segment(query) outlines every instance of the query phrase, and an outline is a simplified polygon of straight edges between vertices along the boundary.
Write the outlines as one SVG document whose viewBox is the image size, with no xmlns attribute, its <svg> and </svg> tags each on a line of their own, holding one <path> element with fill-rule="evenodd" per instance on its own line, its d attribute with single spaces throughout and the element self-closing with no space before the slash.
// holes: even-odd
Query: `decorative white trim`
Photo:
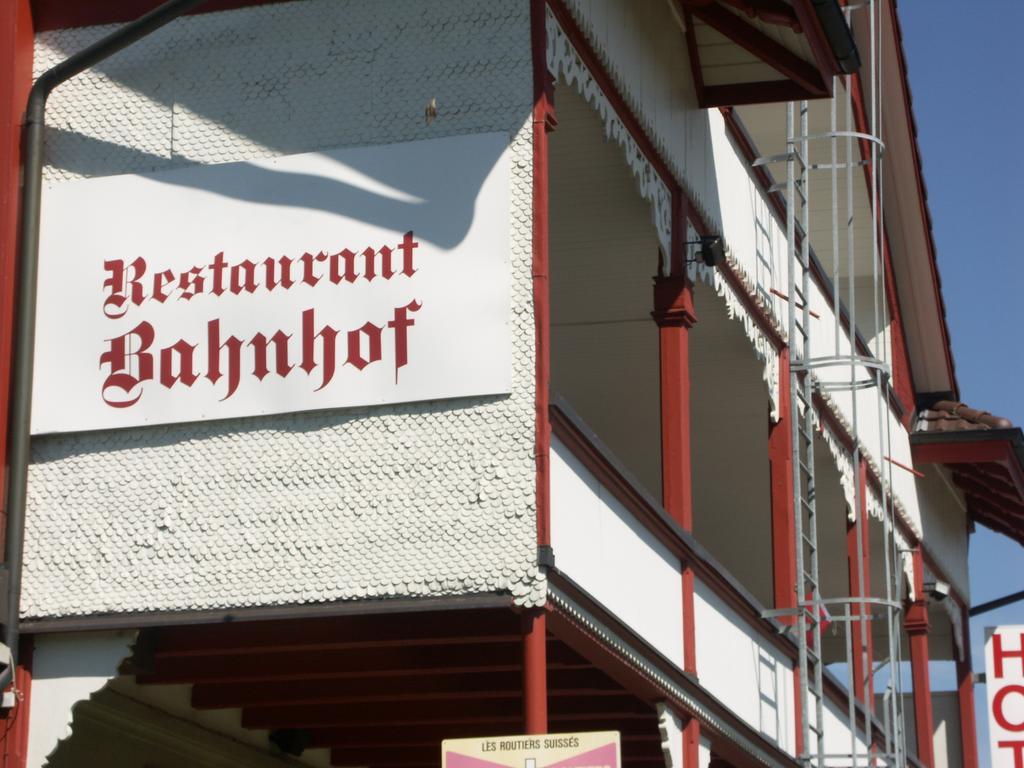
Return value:
<svg viewBox="0 0 1024 768">
<path fill-rule="evenodd" d="M 853 458 L 837 436 L 824 420 L 820 420 L 816 411 L 815 416 L 818 422 L 819 432 L 832 458 L 840 477 L 840 482 L 846 507 L 847 520 L 851 523 L 856 522 L 857 502 L 856 496 L 857 488 L 857 473 L 853 463 Z"/>
<path fill-rule="evenodd" d="M 665 761 L 665 768 L 683 768 L 683 737 L 682 720 L 670 707 L 666 702 L 656 702 L 656 708 L 661 745 Z"/>
<path fill-rule="evenodd" d="M 779 352 L 772 341 L 762 329 L 759 322 L 747 309 L 745 304 L 729 282 L 722 274 L 720 270 L 692 260 L 687 266 L 688 276 L 693 283 L 698 279 L 711 288 L 724 301 L 729 319 L 738 320 L 742 325 L 744 333 L 751 345 L 757 359 L 763 363 L 762 377 L 768 391 L 771 422 L 778 422 L 780 415 L 780 373 Z M 756 291 L 750 291 L 750 280 L 742 270 L 730 251 L 726 250 L 726 259 L 733 272 L 738 275 L 747 288 L 747 293 L 752 298 Z M 688 240 L 696 239 L 696 232 L 691 230 L 687 235 Z"/>
<path fill-rule="evenodd" d="M 547 68 L 556 79 L 559 75 L 571 86 L 598 112 L 604 124 L 606 138 L 618 144 L 623 150 L 626 162 L 638 183 L 640 195 L 651 204 L 652 219 L 662 250 L 662 265 L 667 273 L 672 240 L 672 196 L 668 184 L 662 179 L 610 103 L 607 96 L 585 65 L 549 7 L 546 7 Z"/>
<path fill-rule="evenodd" d="M 607 138 L 616 142 L 623 150 L 626 162 L 638 182 L 641 197 L 651 204 L 652 218 L 662 250 L 662 267 L 667 272 L 672 240 L 672 196 L 666 180 L 662 179 L 610 103 L 607 96 L 588 69 L 550 9 L 546 8 L 547 67 L 553 77 L 561 77 L 594 107 L 603 121 Z M 702 264 L 690 263 L 687 270 L 692 281 L 697 275 L 725 301 L 729 317 L 740 321 L 758 359 L 764 363 L 763 379 L 768 389 L 771 420 L 776 423 L 779 418 L 779 352 L 731 286 L 718 271 Z M 748 295 L 765 313 L 781 337 L 786 337 L 772 308 L 760 298 L 750 277 L 733 255 L 727 244 L 723 242 L 729 267 L 745 286 Z M 682 180 L 675 178 L 687 194 L 698 215 L 710 220 L 705 208 Z M 686 240 L 695 239 L 697 234 L 686 233 Z"/>
</svg>

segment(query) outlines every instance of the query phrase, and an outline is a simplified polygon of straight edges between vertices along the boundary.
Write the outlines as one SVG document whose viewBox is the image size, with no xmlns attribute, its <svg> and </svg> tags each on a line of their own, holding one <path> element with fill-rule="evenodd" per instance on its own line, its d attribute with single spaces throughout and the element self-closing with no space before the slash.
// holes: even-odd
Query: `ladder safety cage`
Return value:
<svg viewBox="0 0 1024 768">
<path fill-rule="evenodd" d="M 766 611 L 772 617 L 788 616 L 798 646 L 799 706 L 802 728 L 801 763 L 809 768 L 904 768 L 907 764 L 901 683 L 902 571 L 891 488 L 890 443 L 889 393 L 891 377 L 889 325 L 883 257 L 881 98 L 880 33 L 882 0 L 845 5 L 846 20 L 852 29 L 855 17 L 869 37 L 869 59 L 860 74 L 867 130 L 859 129 L 855 121 L 853 76 L 834 76 L 831 100 L 816 102 L 814 116 L 807 100 L 786 105 L 786 153 L 755 159 L 751 166 L 786 164 L 786 181 L 773 184 L 770 191 L 785 194 L 788 276 L 788 339 L 789 343 L 794 526 L 796 559 L 795 608 Z M 864 527 L 869 525 L 862 483 L 856 483 L 853 534 L 856 538 L 857 582 L 849 591 L 857 594 L 824 597 L 822 593 L 813 437 L 820 422 L 817 395 L 842 397 L 848 405 L 855 472 L 866 454 L 876 459 L 882 520 L 884 586 L 871 581 L 872 596 L 864 569 Z M 844 634 L 849 752 L 830 739 L 826 749 L 825 665 L 840 659 L 827 659 L 822 646 L 823 617 L 840 626 Z M 811 235 L 821 251 L 831 248 L 831 277 L 832 328 L 812 326 L 814 292 Z M 831 206 L 828 224 L 811 230 L 811 212 L 826 208 Z M 867 182 L 868 210 L 857 211 L 854 200 Z M 857 334 L 863 324 L 872 332 L 867 343 Z M 846 514 L 843 509 L 820 509 L 822 515 Z M 877 640 L 879 659 L 868 656 Z M 840 307 L 846 308 L 848 322 L 844 324 Z M 829 125 L 811 127 L 812 119 Z M 854 670 L 865 670 L 859 681 Z"/>
</svg>

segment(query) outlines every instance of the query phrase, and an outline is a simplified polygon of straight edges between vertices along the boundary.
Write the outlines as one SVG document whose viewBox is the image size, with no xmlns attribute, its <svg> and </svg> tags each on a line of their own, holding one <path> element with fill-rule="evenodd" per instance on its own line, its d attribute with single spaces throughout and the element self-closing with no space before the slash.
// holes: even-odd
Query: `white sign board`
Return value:
<svg viewBox="0 0 1024 768">
<path fill-rule="evenodd" d="M 442 768 L 621 768 L 620 733 L 615 731 L 534 735 L 502 736 L 446 740 L 442 742 Z"/>
<path fill-rule="evenodd" d="M 986 643 L 986 681 L 991 762 L 992 768 L 1024 768 L 1024 625 L 996 627 L 991 633 Z"/>
<path fill-rule="evenodd" d="M 49 187 L 43 197 L 32 433 L 53 433 L 503 393 L 511 386 L 508 136 L 494 133 L 313 153 L 263 160 L 70 182 Z"/>
</svg>

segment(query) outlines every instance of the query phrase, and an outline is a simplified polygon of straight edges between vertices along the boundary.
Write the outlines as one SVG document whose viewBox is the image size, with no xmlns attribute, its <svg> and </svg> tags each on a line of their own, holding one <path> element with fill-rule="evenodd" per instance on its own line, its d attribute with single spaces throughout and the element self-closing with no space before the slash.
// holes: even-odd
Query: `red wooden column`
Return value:
<svg viewBox="0 0 1024 768">
<path fill-rule="evenodd" d="M 909 639 L 913 687 L 913 702 L 914 706 L 918 759 L 928 768 L 934 767 L 933 741 L 934 725 L 928 664 L 929 656 L 928 634 L 929 626 L 927 598 L 924 593 L 924 566 L 919 544 L 914 551 L 914 590 L 916 598 L 909 606 L 906 617 L 905 624 Z"/>
<path fill-rule="evenodd" d="M 28 93 L 31 88 L 34 34 L 29 0 L 8 0 L 0 3 L 0 468 L 6 465 L 8 407 L 12 348 L 13 310 L 16 279 L 21 155 L 21 130 Z M 0 714 L 0 751 L 2 768 L 22 768 L 26 762 L 30 703 L 32 648 L 31 638 L 22 638 L 14 686 L 20 697 L 15 707 Z M 6 513 L 0 514 L 0 553 L 3 549 Z M 0 499 L 4 498 L 6 473 L 0 470 Z"/>
<path fill-rule="evenodd" d="M 690 435 L 690 396 L 688 331 L 696 323 L 691 287 L 683 274 L 655 277 L 653 317 L 659 329 L 661 420 L 662 484 L 663 506 L 685 531 L 693 531 Z"/>
<path fill-rule="evenodd" d="M 554 127 L 553 85 L 546 61 L 546 8 L 544 0 L 531 0 L 531 42 L 534 100 L 532 119 L 533 157 L 532 217 L 533 223 L 532 285 L 535 329 L 535 428 L 537 545 L 550 545 L 550 419 L 549 415 L 550 339 L 549 255 L 548 134 Z M 546 613 L 543 608 L 525 612 L 523 620 L 523 715 L 525 732 L 532 734 L 546 733 L 548 729 L 546 647 Z"/>
<path fill-rule="evenodd" d="M 691 532 L 693 527 L 690 426 L 689 330 L 697 321 L 693 305 L 692 288 L 685 276 L 685 203 L 679 191 L 674 194 L 673 241 L 669 275 L 659 274 L 655 279 L 653 316 L 659 331 L 661 413 L 662 493 L 665 510 L 687 531 Z M 694 584 L 692 567 L 684 562 L 682 569 L 684 671 L 696 675 L 696 659 L 694 613 Z M 700 722 L 691 717 L 683 727 L 683 768 L 697 768 L 699 761 Z"/>
<path fill-rule="evenodd" d="M 847 551 L 849 594 L 857 599 L 871 596 L 870 575 L 870 518 L 867 511 L 867 463 L 862 457 L 858 466 L 858 484 L 859 506 L 855 513 L 860 522 L 860 540 L 858 549 L 857 522 L 847 522 Z M 866 643 L 862 637 L 859 621 L 851 625 L 852 638 L 854 695 L 870 709 L 874 711 L 873 670 L 873 641 L 869 622 Z M 856 615 L 872 613 L 869 606 L 853 604 L 851 612 Z M 863 578 L 863 591 L 860 587 Z"/>
<path fill-rule="evenodd" d="M 796 608 L 796 543 L 795 518 L 793 512 L 794 499 L 792 458 L 793 454 L 789 348 L 782 348 L 779 354 L 779 420 L 773 424 L 769 418 L 768 451 L 770 470 L 770 492 L 772 535 L 772 556 L 774 607 L 778 609 Z M 781 617 L 782 623 L 794 623 L 797 617 Z"/>
<path fill-rule="evenodd" d="M 523 680 L 524 732 L 528 734 L 547 734 L 548 728 L 546 658 L 546 613 L 542 608 L 523 614 Z"/>
<path fill-rule="evenodd" d="M 8 0 L 0 4 L 0 466 L 6 466 L 8 406 L 13 333 L 13 310 L 15 290 L 19 210 L 21 150 L 21 130 L 28 93 L 31 88 L 34 34 L 29 0 Z M 6 514 L 6 509 L 0 519 L 0 551 L 2 553 Z M 6 473 L 0 471 L 0 499 L 4 498 Z"/>
<path fill-rule="evenodd" d="M 553 93 L 553 81 L 547 67 L 546 46 L 546 0 L 531 0 L 531 39 L 534 98 L 532 114 L 533 161 L 532 200 L 533 235 L 532 240 L 532 288 L 535 334 L 535 457 L 537 536 L 539 545 L 550 545 L 550 496 L 549 475 L 551 434 L 549 408 L 550 386 L 550 300 L 549 277 L 549 166 L 548 133 L 555 128 Z"/>
<path fill-rule="evenodd" d="M 958 689 L 958 703 L 961 735 L 962 757 L 962 768 L 978 768 L 978 751 L 975 716 L 974 681 L 971 650 L 970 619 L 967 608 L 961 605 L 963 633 L 963 642 L 962 657 L 957 659 L 956 666 Z"/>
</svg>

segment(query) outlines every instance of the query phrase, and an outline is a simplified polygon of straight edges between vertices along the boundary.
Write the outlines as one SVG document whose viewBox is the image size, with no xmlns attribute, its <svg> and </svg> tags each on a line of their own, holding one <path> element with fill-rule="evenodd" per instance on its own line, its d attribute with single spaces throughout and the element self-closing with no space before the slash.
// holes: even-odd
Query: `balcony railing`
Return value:
<svg viewBox="0 0 1024 768">
<path fill-rule="evenodd" d="M 798 705 L 794 675 L 798 650 L 781 623 L 763 617 L 764 607 L 652 498 L 562 399 L 551 406 L 552 438 L 551 473 L 551 536 L 556 573 L 562 575 L 659 656 L 682 670 L 684 633 L 683 568 L 688 566 L 694 574 L 693 614 L 698 682 L 746 723 L 790 754 L 794 754 Z M 845 688 L 831 675 L 826 680 L 826 740 L 840 750 L 849 748 L 848 697 Z M 857 704 L 857 719 L 863 728 L 865 711 Z M 871 730 L 879 733 L 877 720 Z"/>
</svg>

